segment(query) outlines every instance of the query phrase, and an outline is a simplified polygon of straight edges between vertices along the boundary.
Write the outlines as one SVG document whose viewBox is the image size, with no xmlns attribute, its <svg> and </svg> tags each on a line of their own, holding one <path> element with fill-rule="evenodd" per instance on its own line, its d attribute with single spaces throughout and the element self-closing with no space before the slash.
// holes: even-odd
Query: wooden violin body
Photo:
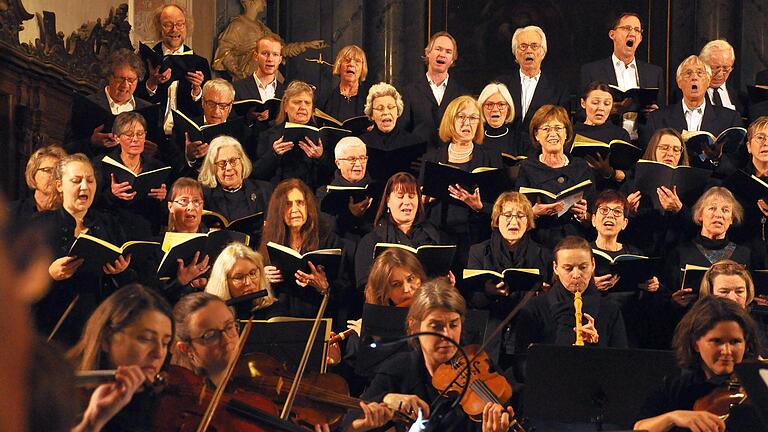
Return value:
<svg viewBox="0 0 768 432">
<path fill-rule="evenodd" d="M 706 395 L 696 400 L 694 404 L 694 411 L 707 411 L 719 416 L 724 420 L 728 418 L 731 408 L 744 402 L 747 398 L 745 391 L 741 386 L 737 378 L 734 374 L 727 384 L 716 388 Z"/>
</svg>

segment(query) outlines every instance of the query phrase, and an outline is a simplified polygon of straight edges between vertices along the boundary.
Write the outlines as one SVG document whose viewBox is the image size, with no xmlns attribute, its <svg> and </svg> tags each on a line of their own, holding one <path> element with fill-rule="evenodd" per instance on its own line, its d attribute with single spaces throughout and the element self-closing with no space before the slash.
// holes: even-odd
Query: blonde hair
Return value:
<svg viewBox="0 0 768 432">
<path fill-rule="evenodd" d="M 705 273 L 700 284 L 700 296 L 703 297 L 713 295 L 714 285 L 715 278 L 720 275 L 733 276 L 739 276 L 745 282 L 747 293 L 746 304 L 748 305 L 754 300 L 755 294 L 755 286 L 752 278 L 749 272 L 744 265 L 729 259 L 724 259 L 714 263 Z"/>
<path fill-rule="evenodd" d="M 267 297 L 263 297 L 254 301 L 254 306 L 259 309 L 267 307 L 277 301 L 264 271 L 264 260 L 262 255 L 243 244 L 235 242 L 226 246 L 213 264 L 208 282 L 205 288 L 205 292 L 215 295 L 225 301 L 232 299 L 228 284 L 228 274 L 239 259 L 244 259 L 252 262 L 258 267 L 260 275 L 258 283 L 259 290 L 266 290 L 268 293 Z"/>
<path fill-rule="evenodd" d="M 364 109 L 364 114 L 370 119 L 372 119 L 373 105 L 374 100 L 380 97 L 390 96 L 394 98 L 397 106 L 398 113 L 397 117 L 401 116 L 404 110 L 404 103 L 402 97 L 395 87 L 384 82 L 373 85 L 369 90 L 369 92 L 366 98 L 366 103 Z"/>
<path fill-rule="evenodd" d="M 508 191 L 501 194 L 495 201 L 492 209 L 491 222 L 491 228 L 498 228 L 498 222 L 504 206 L 504 204 L 509 203 L 521 207 L 526 216 L 527 220 L 526 231 L 535 228 L 535 221 L 531 203 L 525 195 L 518 192 Z"/>
<path fill-rule="evenodd" d="M 412 302 L 407 314 L 406 323 L 407 334 L 411 335 L 417 332 L 421 323 L 432 310 L 439 309 L 459 314 L 463 323 L 466 312 L 466 303 L 464 298 L 454 286 L 445 278 L 436 278 L 421 285 L 414 295 Z M 410 343 L 416 347 L 418 344 L 418 339 L 411 339 Z"/>
<path fill-rule="evenodd" d="M 244 151 L 239 141 L 231 136 L 222 135 L 215 138 L 210 142 L 209 149 L 202 163 L 198 177 L 198 181 L 205 187 L 214 188 L 218 186 L 218 180 L 216 176 L 216 171 L 215 160 L 218 156 L 219 151 L 223 148 L 230 147 L 234 148 L 237 152 L 241 160 L 242 168 L 242 181 L 250 176 L 253 170 L 252 163 Z"/>
<path fill-rule="evenodd" d="M 202 186 L 197 180 L 187 177 L 179 177 L 173 184 L 168 198 L 169 202 L 174 200 L 178 195 L 184 191 L 194 192 L 198 193 L 202 201 L 203 197 Z M 174 232 L 176 229 L 175 223 L 172 212 L 169 212 L 167 228 L 167 232 Z"/>
<path fill-rule="evenodd" d="M 469 105 L 474 106 L 480 117 L 482 109 L 475 98 L 465 95 L 452 100 L 447 107 L 440 124 L 439 129 L 439 136 L 442 141 L 449 142 L 453 139 L 453 136 L 458 134 L 455 125 L 455 116 Z M 484 137 L 484 127 L 482 122 L 478 122 L 473 142 L 477 144 L 482 144 Z"/>
<path fill-rule="evenodd" d="M 742 205 L 737 201 L 731 191 L 724 187 L 716 186 L 710 188 L 702 194 L 693 206 L 692 210 L 693 214 L 693 221 L 698 225 L 702 225 L 702 215 L 705 206 L 711 199 L 720 198 L 730 202 L 732 206 L 732 215 L 733 223 L 736 225 L 740 224 L 743 220 L 744 212 Z"/>
<path fill-rule="evenodd" d="M 362 62 L 362 66 L 360 76 L 360 81 L 365 81 L 368 71 L 367 58 L 363 49 L 356 45 L 347 45 L 340 50 L 336 57 L 333 67 L 333 75 L 340 75 L 341 73 L 340 69 L 342 61 L 349 59 L 355 59 L 360 58 Z"/>
<path fill-rule="evenodd" d="M 68 164 L 76 162 L 82 163 L 88 166 L 93 172 L 94 170 L 93 165 L 89 158 L 83 153 L 77 153 L 68 155 L 59 160 L 55 168 L 52 181 L 57 182 L 63 182 L 63 174 Z M 56 191 L 56 193 L 51 194 L 50 201 L 47 206 L 48 209 L 55 209 L 60 208 L 63 204 L 63 193 Z M 98 187 L 98 177 L 94 171 L 94 179 Z"/>
<path fill-rule="evenodd" d="M 750 141 L 758 129 L 763 129 L 768 128 L 768 116 L 760 116 L 751 123 L 748 128 L 747 137 L 747 141 Z"/>
<path fill-rule="evenodd" d="M 38 189 L 34 179 L 34 178 L 42 162 L 46 158 L 55 158 L 57 163 L 62 159 L 68 155 L 65 150 L 59 146 L 55 145 L 50 145 L 38 149 L 30 156 L 25 169 L 25 180 L 28 187 L 33 190 Z M 54 171 L 57 169 L 54 165 Z M 52 176 L 55 174 L 52 171 Z"/>
<path fill-rule="evenodd" d="M 510 123 L 514 120 L 515 114 L 515 109 L 512 95 L 505 84 L 496 82 L 491 83 L 486 85 L 481 92 L 478 98 L 478 102 L 481 107 L 482 108 L 483 104 L 492 96 L 497 93 L 499 93 L 508 105 L 507 115 L 503 123 Z M 480 113 L 483 122 L 488 122 L 485 117 L 484 110 L 481 108 Z"/>
</svg>

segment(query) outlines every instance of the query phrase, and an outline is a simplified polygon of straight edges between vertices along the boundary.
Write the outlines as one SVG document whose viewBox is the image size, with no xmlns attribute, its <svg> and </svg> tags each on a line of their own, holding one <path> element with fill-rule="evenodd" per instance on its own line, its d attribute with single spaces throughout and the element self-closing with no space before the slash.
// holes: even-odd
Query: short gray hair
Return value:
<svg viewBox="0 0 768 432">
<path fill-rule="evenodd" d="M 370 119 L 372 119 L 373 105 L 373 101 L 377 98 L 387 96 L 392 96 L 395 100 L 398 112 L 398 117 L 400 117 L 404 110 L 404 105 L 402 97 L 395 87 L 385 82 L 381 82 L 370 87 L 364 109 L 364 114 Z"/>
<path fill-rule="evenodd" d="M 244 180 L 251 175 L 253 168 L 252 163 L 248 157 L 239 141 L 231 136 L 222 135 L 211 140 L 208 151 L 202 163 L 198 177 L 198 181 L 205 187 L 213 188 L 217 187 L 218 183 L 216 176 L 216 168 L 214 164 L 220 150 L 226 147 L 233 147 L 239 154 L 243 168 L 242 175 Z"/>
<path fill-rule="evenodd" d="M 710 55 L 711 57 L 712 52 L 717 50 L 728 51 L 735 62 L 736 57 L 735 51 L 732 45 L 724 39 L 718 39 L 707 42 L 704 46 L 699 54 L 699 56 L 705 63 L 709 63 Z"/>
<path fill-rule="evenodd" d="M 212 91 L 231 95 L 231 100 L 234 101 L 235 95 L 235 90 L 233 86 L 229 81 L 219 78 L 213 78 L 215 79 L 208 80 L 203 86 L 202 90 L 204 95 L 209 92 Z"/>
<path fill-rule="evenodd" d="M 338 159 L 348 150 L 355 147 L 361 147 L 366 148 L 365 143 L 358 137 L 349 136 L 343 138 L 339 140 L 335 147 L 334 153 L 335 159 Z"/>
<path fill-rule="evenodd" d="M 478 98 L 478 102 L 482 108 L 482 106 L 486 100 L 496 93 L 500 93 L 508 105 L 508 112 L 504 122 L 509 123 L 513 121 L 515 114 L 514 102 L 511 94 L 505 84 L 497 82 L 492 82 L 484 87 Z M 483 118 L 484 116 L 484 112 L 481 108 L 480 113 Z"/>
<path fill-rule="evenodd" d="M 517 50 L 517 42 L 516 40 L 520 33 L 528 31 L 533 31 L 537 33 L 540 37 L 542 41 L 541 46 L 543 56 L 546 56 L 547 50 L 547 41 L 546 36 L 544 32 L 540 27 L 536 26 L 528 26 L 516 29 L 512 37 L 511 44 L 512 53 L 514 54 Z"/>
<path fill-rule="evenodd" d="M 676 71 L 676 78 L 680 77 L 683 71 L 684 66 L 691 63 L 703 66 L 706 72 L 708 79 L 712 79 L 712 74 L 711 67 L 702 59 L 696 55 L 690 55 L 680 63 Z"/>
</svg>

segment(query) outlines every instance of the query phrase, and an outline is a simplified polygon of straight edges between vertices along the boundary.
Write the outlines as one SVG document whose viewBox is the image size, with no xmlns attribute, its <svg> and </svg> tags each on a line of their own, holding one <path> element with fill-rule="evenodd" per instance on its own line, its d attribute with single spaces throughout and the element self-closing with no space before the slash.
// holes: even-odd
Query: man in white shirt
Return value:
<svg viewBox="0 0 768 432">
<path fill-rule="evenodd" d="M 733 47 L 725 40 L 719 39 L 708 42 L 702 49 L 699 56 L 702 60 L 710 66 L 712 73 L 712 77 L 707 94 L 710 104 L 723 107 L 743 113 L 743 105 L 739 97 L 739 93 L 737 89 L 727 85 L 727 81 L 733 69 L 735 61 L 735 53 Z"/>
<path fill-rule="evenodd" d="M 253 53 L 257 68 L 251 76 L 233 83 L 238 100 L 254 99 L 264 101 L 272 98 L 281 99 L 284 91 L 284 84 L 278 81 L 278 68 L 283 59 L 282 52 L 284 43 L 278 35 L 269 34 L 260 38 Z M 271 113 L 267 111 L 253 113 L 253 120 L 266 121 L 270 116 L 274 117 L 278 113 Z"/>
<path fill-rule="evenodd" d="M 165 113 L 163 128 L 168 135 L 173 127 L 171 109 L 177 109 L 190 117 L 199 115 L 201 108 L 199 102 L 202 95 L 202 86 L 204 82 L 211 78 L 211 74 L 208 60 L 193 53 L 189 47 L 184 44 L 187 34 L 187 24 L 185 11 L 179 5 L 169 4 L 163 6 L 156 11 L 154 22 L 162 41 L 151 49 L 162 56 L 175 55 L 185 55 L 185 64 L 194 64 L 196 70 L 187 71 L 184 75 L 174 75 L 173 66 L 161 73 L 159 66 L 154 68 L 148 65 L 148 76 L 146 81 L 140 84 L 139 89 L 149 101 L 162 104 Z"/>
</svg>

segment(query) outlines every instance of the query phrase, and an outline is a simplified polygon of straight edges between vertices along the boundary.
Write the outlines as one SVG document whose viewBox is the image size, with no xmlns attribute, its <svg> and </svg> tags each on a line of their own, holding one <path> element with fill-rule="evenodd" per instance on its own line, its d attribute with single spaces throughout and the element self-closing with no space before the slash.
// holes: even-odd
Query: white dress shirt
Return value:
<svg viewBox="0 0 768 432">
<path fill-rule="evenodd" d="M 426 77 L 433 94 L 438 105 L 442 104 L 442 100 L 446 90 L 449 78 L 448 74 L 443 82 L 438 85 L 432 81 L 428 74 L 426 74 Z"/>
<path fill-rule="evenodd" d="M 522 109 L 521 118 L 525 118 L 527 112 L 530 106 L 536 87 L 541 75 L 541 70 L 534 77 L 530 77 L 526 75 L 521 70 L 519 71 L 521 82 L 521 105 Z"/>
<path fill-rule="evenodd" d="M 639 76 L 635 57 L 627 66 L 626 64 L 612 53 L 612 60 L 617 81 L 617 86 L 620 90 L 625 91 L 634 88 L 639 88 Z M 636 127 L 637 113 L 625 113 L 622 117 L 622 126 L 629 134 L 631 139 L 637 139 L 638 136 Z"/>
<path fill-rule="evenodd" d="M 124 104 L 120 104 L 116 102 L 112 99 L 110 95 L 107 86 L 104 90 L 112 114 L 117 115 L 121 113 L 126 112 L 134 111 L 136 105 L 135 100 L 133 96 Z"/>
<path fill-rule="evenodd" d="M 724 83 L 717 89 L 710 87 L 707 91 L 710 101 L 714 101 L 714 91 L 718 91 L 723 107 L 733 110 L 737 110 L 735 106 L 730 99 L 726 86 L 726 83 Z"/>
<path fill-rule="evenodd" d="M 173 81 L 168 88 L 168 97 L 166 109 L 163 122 L 163 130 L 166 135 L 171 135 L 173 128 L 173 117 L 171 109 L 177 109 L 177 95 L 178 81 Z M 163 45 L 162 46 L 163 55 L 181 55 L 186 52 L 184 50 L 184 44 L 175 50 L 171 50 Z M 196 96 L 192 93 L 192 97 L 195 102 L 202 98 L 202 91 Z M 156 91 L 151 90 L 147 85 L 147 91 L 150 96 L 154 95 Z"/>
<path fill-rule="evenodd" d="M 260 97 L 262 101 L 275 97 L 277 86 L 277 80 L 275 75 L 272 81 L 264 85 L 262 83 L 254 71 L 253 75 Z"/>
<path fill-rule="evenodd" d="M 699 107 L 689 108 L 686 103 L 683 99 L 682 103 L 683 111 L 687 125 L 687 130 L 692 131 L 699 131 L 701 127 L 702 119 L 705 111 L 706 103 L 702 102 L 702 103 Z"/>
</svg>

